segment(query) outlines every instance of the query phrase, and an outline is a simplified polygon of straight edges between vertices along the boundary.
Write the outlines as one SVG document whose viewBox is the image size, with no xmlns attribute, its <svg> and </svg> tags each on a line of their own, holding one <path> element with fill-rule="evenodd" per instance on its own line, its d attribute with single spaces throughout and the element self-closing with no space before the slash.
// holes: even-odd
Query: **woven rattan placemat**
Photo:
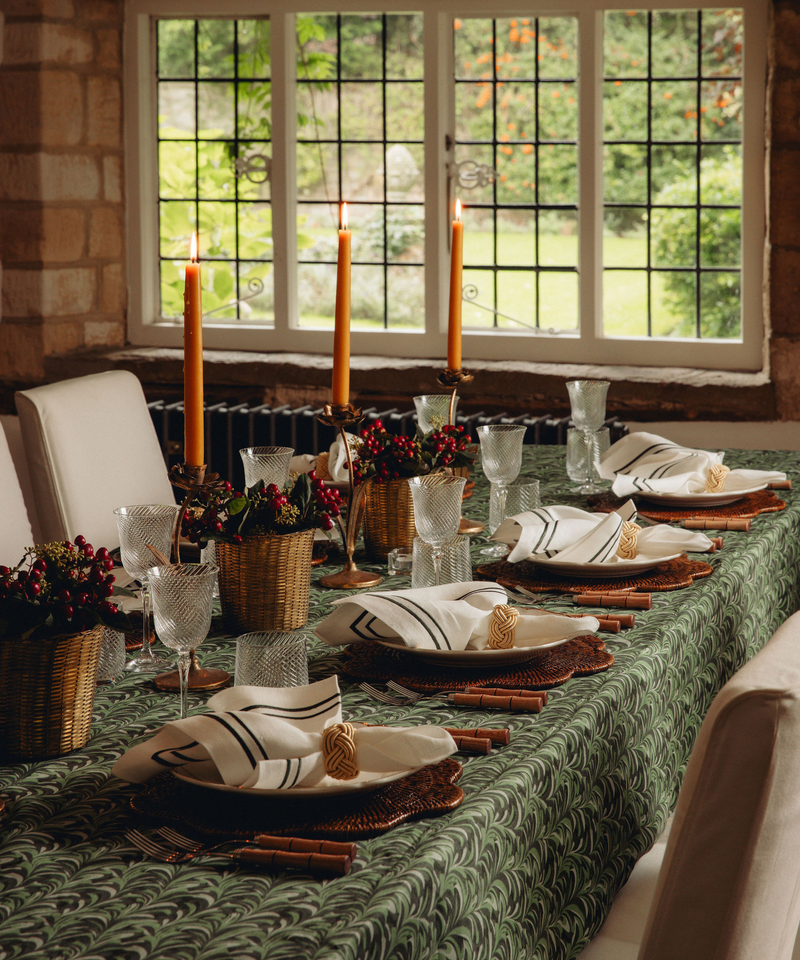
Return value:
<svg viewBox="0 0 800 960">
<path fill-rule="evenodd" d="M 452 758 L 446 759 L 373 791 L 298 799 L 295 791 L 285 799 L 224 792 L 194 786 L 165 773 L 153 778 L 131 801 L 132 810 L 162 824 L 166 822 L 190 828 L 193 832 L 218 839 L 246 839 L 258 833 L 309 838 L 352 840 L 365 839 L 376 836 L 403 822 L 439 815 L 459 807 L 465 794 L 456 783 L 462 772 L 461 764 Z"/>
<path fill-rule="evenodd" d="M 734 518 L 743 519 L 752 518 L 764 513 L 775 512 L 785 509 L 786 503 L 771 490 L 763 490 L 749 494 L 732 504 L 714 507 L 670 508 L 662 504 L 651 503 L 640 497 L 636 497 L 636 505 L 638 513 L 647 518 L 660 522 L 674 522 L 690 518 Z M 609 513 L 615 511 L 630 498 L 620 499 L 609 492 L 588 497 L 589 503 L 595 511 Z"/>
<path fill-rule="evenodd" d="M 665 562 L 652 570 L 640 575 L 627 578 L 594 580 L 573 578 L 569 579 L 549 572 L 530 561 L 522 561 L 513 564 L 503 560 L 479 566 L 476 571 L 476 578 L 484 580 L 491 580 L 509 588 L 522 587 L 535 593 L 561 592 L 575 594 L 590 592 L 604 593 L 625 591 L 656 592 L 670 591 L 690 586 L 694 579 L 707 577 L 713 573 L 714 568 L 708 563 L 692 560 L 684 556 Z"/>
<path fill-rule="evenodd" d="M 421 693 L 433 693 L 443 689 L 456 690 L 475 685 L 515 688 L 543 688 L 561 685 L 573 676 L 591 675 L 608 669 L 614 663 L 613 656 L 606 651 L 603 641 L 596 637 L 587 636 L 573 639 L 552 650 L 543 651 L 531 660 L 501 666 L 479 667 L 467 667 L 441 666 L 429 663 L 403 651 L 391 650 L 372 641 L 356 643 L 347 648 L 341 669 L 351 678 L 376 682 L 394 680 L 404 686 Z"/>
</svg>

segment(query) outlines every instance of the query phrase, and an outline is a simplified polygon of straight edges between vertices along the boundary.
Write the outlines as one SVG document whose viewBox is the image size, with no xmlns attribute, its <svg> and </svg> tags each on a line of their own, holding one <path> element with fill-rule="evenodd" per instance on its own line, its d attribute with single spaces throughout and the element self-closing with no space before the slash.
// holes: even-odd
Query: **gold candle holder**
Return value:
<svg viewBox="0 0 800 960">
<path fill-rule="evenodd" d="M 363 482 L 356 487 L 354 483 L 352 455 L 345 428 L 363 421 L 361 410 L 349 403 L 344 405 L 326 404 L 318 420 L 337 429 L 346 454 L 348 469 L 348 494 L 346 516 L 336 517 L 346 554 L 346 563 L 341 571 L 323 576 L 319 581 L 322 586 L 334 589 L 355 589 L 372 587 L 382 582 L 383 577 L 377 574 L 359 570 L 354 561 L 353 556 L 359 529 L 362 500 L 369 480 Z"/>
<path fill-rule="evenodd" d="M 461 368 L 455 370 L 451 368 L 447 368 L 438 375 L 437 380 L 440 386 L 451 391 L 448 419 L 449 425 L 455 425 L 455 405 L 456 391 L 459 386 L 470 382 L 474 379 L 473 375 Z M 484 531 L 486 525 L 481 522 L 462 517 L 459 527 L 459 535 L 475 535 Z"/>
<path fill-rule="evenodd" d="M 183 463 L 172 466 L 169 475 L 171 484 L 187 492 L 181 504 L 173 533 L 173 553 L 176 563 L 180 565 L 180 532 L 183 519 L 189 506 L 201 491 L 206 490 L 212 492 L 220 488 L 223 482 L 216 473 L 207 473 L 207 465 L 191 465 Z M 188 676 L 188 689 L 196 691 L 212 691 L 225 686 L 231 679 L 230 674 L 221 669 L 208 669 L 201 667 L 197 661 L 195 651 L 191 651 L 191 658 Z M 180 692 L 179 672 L 175 670 L 158 675 L 153 679 L 154 686 L 164 692 Z"/>
</svg>

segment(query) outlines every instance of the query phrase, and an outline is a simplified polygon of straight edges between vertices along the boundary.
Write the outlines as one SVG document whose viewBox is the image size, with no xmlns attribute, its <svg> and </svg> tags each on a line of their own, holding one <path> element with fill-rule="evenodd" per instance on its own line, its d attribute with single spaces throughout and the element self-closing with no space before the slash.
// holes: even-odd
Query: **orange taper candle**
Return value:
<svg viewBox="0 0 800 960">
<path fill-rule="evenodd" d="M 462 282 L 463 260 L 463 222 L 461 218 L 461 202 L 456 200 L 456 218 L 452 223 L 450 291 L 447 357 L 447 368 L 454 370 L 460 370 L 462 366 Z"/>
<path fill-rule="evenodd" d="M 185 428 L 184 461 L 187 465 L 199 466 L 204 463 L 204 418 L 201 272 L 198 260 L 197 236 L 195 232 L 191 242 L 191 262 L 186 265 L 184 296 L 184 410 Z"/>
<path fill-rule="evenodd" d="M 333 351 L 332 404 L 337 405 L 346 405 L 349 401 L 350 385 L 350 327 L 351 293 L 351 233 L 347 228 L 347 204 L 341 204 L 337 270 L 337 282 L 335 308 L 335 324 Z"/>
</svg>

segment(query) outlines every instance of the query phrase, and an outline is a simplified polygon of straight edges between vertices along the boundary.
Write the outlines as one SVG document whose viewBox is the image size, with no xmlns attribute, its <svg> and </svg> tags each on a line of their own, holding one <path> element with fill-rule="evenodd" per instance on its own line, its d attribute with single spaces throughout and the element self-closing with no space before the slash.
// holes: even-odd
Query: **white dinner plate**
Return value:
<svg viewBox="0 0 800 960">
<path fill-rule="evenodd" d="M 342 781 L 326 776 L 316 785 L 307 787 L 299 786 L 288 789 L 263 789 L 239 787 L 191 776 L 189 769 L 178 768 L 172 770 L 173 775 L 183 781 L 201 787 L 217 791 L 267 797 L 279 797 L 292 800 L 305 798 L 372 791 L 382 786 L 411 775 L 423 767 L 383 773 L 361 771 L 354 780 Z"/>
<path fill-rule="evenodd" d="M 682 556 L 681 552 L 668 555 L 655 557 L 649 556 L 641 556 L 631 560 L 624 560 L 617 558 L 614 562 L 596 563 L 586 562 L 582 563 L 554 558 L 546 559 L 531 558 L 531 561 L 552 573 L 562 574 L 571 577 L 587 579 L 618 579 L 643 573 L 666 561 Z"/>
<path fill-rule="evenodd" d="M 568 637 L 531 647 L 515 647 L 499 649 L 482 649 L 444 650 L 425 648 L 411 648 L 399 641 L 377 641 L 382 645 L 393 650 L 400 650 L 426 662 L 439 665 L 466 667 L 487 667 L 495 665 L 521 662 L 532 659 L 541 651 L 551 649 L 567 642 Z"/>
<path fill-rule="evenodd" d="M 633 496 L 656 503 L 663 503 L 669 506 L 680 507 L 699 507 L 722 506 L 734 503 L 751 493 L 766 489 L 768 483 L 762 483 L 735 492 L 731 491 L 722 491 L 718 493 L 708 493 L 704 492 L 696 494 L 678 493 L 666 493 L 644 492 L 634 493 Z"/>
</svg>

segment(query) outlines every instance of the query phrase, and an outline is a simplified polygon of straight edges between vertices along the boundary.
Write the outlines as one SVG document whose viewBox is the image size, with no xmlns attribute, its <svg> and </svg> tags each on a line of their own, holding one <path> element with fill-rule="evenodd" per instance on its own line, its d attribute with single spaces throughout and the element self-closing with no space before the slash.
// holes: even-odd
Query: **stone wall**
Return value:
<svg viewBox="0 0 800 960">
<path fill-rule="evenodd" d="M 11 388 L 121 365 L 137 372 L 151 397 L 178 395 L 182 374 L 178 351 L 113 350 L 124 342 L 125 298 L 121 116 L 121 38 L 123 0 L 0 0 L 5 25 L 0 68 L 0 249 L 2 297 L 0 332 L 0 410 L 11 407 Z M 615 411 L 635 419 L 800 420 L 800 0 L 773 0 L 766 152 L 769 199 L 766 247 L 765 321 L 768 333 L 768 368 L 761 374 L 723 375 L 700 371 L 638 371 L 633 368 L 586 368 L 513 362 L 473 364 L 482 374 L 472 389 L 487 409 L 558 411 L 565 407 L 564 378 L 578 376 L 604 376 L 615 381 L 610 394 Z M 232 354 L 207 357 L 208 396 L 217 399 L 310 402 L 326 397 L 329 357 Z M 354 357 L 353 387 L 362 402 L 390 405 L 416 389 L 431 390 L 434 364 Z"/>
<path fill-rule="evenodd" d="M 0 329 L 0 374 L 18 382 L 44 379 L 44 358 L 82 348 L 119 345 L 125 341 L 125 290 L 122 143 L 121 50 L 123 3 L 119 0 L 0 0 L 0 10 L 4 15 L 0 88 L 0 260 L 2 264 L 2 325 Z"/>
</svg>

